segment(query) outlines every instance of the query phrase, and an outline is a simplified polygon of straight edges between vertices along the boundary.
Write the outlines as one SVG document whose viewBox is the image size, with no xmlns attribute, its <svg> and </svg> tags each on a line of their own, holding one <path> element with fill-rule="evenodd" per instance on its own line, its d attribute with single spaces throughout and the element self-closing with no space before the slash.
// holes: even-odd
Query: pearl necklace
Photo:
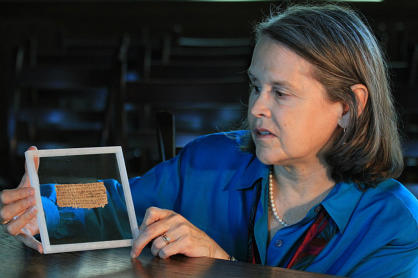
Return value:
<svg viewBox="0 0 418 278">
<path fill-rule="evenodd" d="M 281 224 L 286 227 L 289 225 L 284 221 L 284 220 L 280 218 L 277 212 L 275 202 L 274 204 L 273 191 L 273 171 L 274 170 L 270 169 L 269 174 L 269 193 L 270 205 L 274 218 Z"/>
</svg>

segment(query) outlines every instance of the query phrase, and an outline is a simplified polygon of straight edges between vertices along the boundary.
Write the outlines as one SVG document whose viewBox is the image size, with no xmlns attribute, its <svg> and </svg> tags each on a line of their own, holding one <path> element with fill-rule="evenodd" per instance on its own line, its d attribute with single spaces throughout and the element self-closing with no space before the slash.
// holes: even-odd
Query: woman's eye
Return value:
<svg viewBox="0 0 418 278">
<path fill-rule="evenodd" d="M 261 88 L 260 88 L 255 85 L 251 83 L 250 84 L 250 89 L 252 93 L 254 91 L 255 93 L 259 93 L 261 92 Z"/>
<path fill-rule="evenodd" d="M 273 89 L 273 92 L 275 96 L 281 97 L 285 95 L 281 90 L 277 89 Z"/>
</svg>

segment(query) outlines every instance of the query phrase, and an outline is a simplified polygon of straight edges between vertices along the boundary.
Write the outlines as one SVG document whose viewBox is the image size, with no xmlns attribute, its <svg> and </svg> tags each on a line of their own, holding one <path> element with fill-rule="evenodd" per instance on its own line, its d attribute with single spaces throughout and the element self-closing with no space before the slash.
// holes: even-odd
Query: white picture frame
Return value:
<svg viewBox="0 0 418 278">
<path fill-rule="evenodd" d="M 26 163 L 31 185 L 35 190 L 36 205 L 38 210 L 37 217 L 37 221 L 39 228 L 44 254 L 52 253 L 67 252 L 110 248 L 127 247 L 132 245 L 132 241 L 138 236 L 138 226 L 134 208 L 127 174 L 122 149 L 119 145 L 112 147 L 73 148 L 61 149 L 39 150 L 29 150 L 25 152 Z M 48 234 L 44 211 L 42 203 L 38 173 L 34 162 L 34 158 L 82 155 L 112 154 L 113 153 L 116 155 L 117 163 L 126 205 L 129 222 L 133 239 L 127 239 L 103 241 L 86 242 L 80 243 L 58 244 L 50 244 L 50 239 Z"/>
</svg>

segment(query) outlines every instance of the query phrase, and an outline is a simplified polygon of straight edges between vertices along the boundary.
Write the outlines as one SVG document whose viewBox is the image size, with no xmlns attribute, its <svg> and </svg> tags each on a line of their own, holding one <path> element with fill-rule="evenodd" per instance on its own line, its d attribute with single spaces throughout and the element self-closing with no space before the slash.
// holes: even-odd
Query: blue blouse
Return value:
<svg viewBox="0 0 418 278">
<path fill-rule="evenodd" d="M 227 252 L 239 260 L 248 261 L 248 242 L 251 210 L 257 206 L 254 228 L 255 239 L 263 265 L 284 266 L 289 259 L 289 251 L 314 221 L 320 205 L 325 209 L 338 228 L 336 234 L 306 270 L 307 271 L 354 277 L 418 277 L 418 200 L 401 184 L 392 178 L 381 183 L 376 187 L 361 192 L 355 184 L 341 182 L 335 185 L 326 198 L 319 204 L 311 209 L 301 221 L 277 231 L 272 240 L 268 244 L 268 208 L 267 204 L 268 166 L 263 164 L 252 154 L 240 151 L 239 146 L 246 130 L 208 135 L 201 137 L 188 144 L 178 156 L 155 167 L 143 176 L 130 179 L 131 191 L 139 225 L 147 208 L 153 206 L 175 210 L 210 236 Z M 261 186 L 261 197 L 258 204 L 255 204 L 258 186 Z"/>
</svg>

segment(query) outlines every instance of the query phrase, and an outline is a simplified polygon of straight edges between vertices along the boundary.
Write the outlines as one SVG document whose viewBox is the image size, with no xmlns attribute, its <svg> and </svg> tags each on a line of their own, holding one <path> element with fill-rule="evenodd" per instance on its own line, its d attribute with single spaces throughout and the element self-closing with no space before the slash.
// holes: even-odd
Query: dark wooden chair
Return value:
<svg viewBox="0 0 418 278">
<path fill-rule="evenodd" d="M 139 158 L 143 159 L 134 164 L 141 169 L 127 169 L 131 172 L 138 170 L 140 174 L 159 161 L 171 158 L 176 151 L 189 141 L 200 135 L 238 127 L 243 117 L 242 103 L 246 103 L 248 89 L 246 73 L 250 60 L 251 49 L 249 38 L 196 38 L 180 36 L 161 32 L 159 36 L 149 36 L 145 53 L 142 79 L 138 82 L 126 82 L 119 99 L 117 134 L 121 134 L 117 143 L 123 145 L 126 152 L 125 157 L 128 162 Z M 154 130 L 158 130 L 156 138 Z"/>
<path fill-rule="evenodd" d="M 157 138 L 158 142 L 158 147 L 161 158 L 161 161 L 165 161 L 173 158 L 176 154 L 175 131 L 175 118 L 173 114 L 169 112 L 165 111 L 160 111 L 156 113 Z"/>
<path fill-rule="evenodd" d="M 176 80 L 183 79 L 187 80 L 194 79 L 239 78 L 245 77 L 250 60 L 251 53 L 250 42 L 248 38 L 208 38 L 176 37 L 167 35 L 162 39 L 161 55 L 156 59 L 148 58 L 148 63 L 145 69 L 145 81 L 153 81 L 163 79 L 171 79 Z"/>
<path fill-rule="evenodd" d="M 239 60 L 241 58 L 248 58 L 251 53 L 251 40 L 248 38 L 222 38 L 212 37 L 206 38 L 180 36 L 171 40 L 167 40 L 164 42 L 170 46 L 165 47 L 163 57 L 167 60 L 163 61 L 167 64 L 172 60 L 182 59 L 188 58 L 192 59 L 206 57 L 210 57 L 216 60 L 222 60 L 226 58 L 234 58 Z"/>
<path fill-rule="evenodd" d="M 121 114 L 119 118 L 118 133 L 120 135 L 119 142 L 127 152 L 126 156 L 128 161 L 133 153 L 139 153 L 144 154 L 144 149 L 150 152 L 147 160 L 142 162 L 141 171 L 145 171 L 150 167 L 163 159 L 168 159 L 180 148 L 186 143 L 196 137 L 204 134 L 238 128 L 244 113 L 242 104 L 247 102 L 248 94 L 248 86 L 246 82 L 236 82 L 217 80 L 174 81 L 144 82 L 127 82 L 119 103 Z M 164 141 L 164 152 L 161 148 L 161 136 L 155 137 L 155 129 L 159 130 L 161 125 L 167 132 L 169 140 Z M 154 116 L 159 112 L 164 112 L 164 118 Z"/>
</svg>

